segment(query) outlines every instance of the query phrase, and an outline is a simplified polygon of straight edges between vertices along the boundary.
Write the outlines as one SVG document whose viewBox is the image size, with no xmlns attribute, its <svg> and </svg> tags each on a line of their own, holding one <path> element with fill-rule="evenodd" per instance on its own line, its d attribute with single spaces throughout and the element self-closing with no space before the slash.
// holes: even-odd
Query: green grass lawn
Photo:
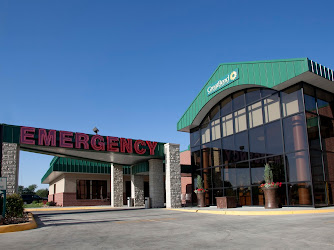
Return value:
<svg viewBox="0 0 334 250">
<path fill-rule="evenodd" d="M 24 204 L 24 208 L 36 208 L 43 207 L 43 203 L 36 203 L 32 204 Z"/>
</svg>

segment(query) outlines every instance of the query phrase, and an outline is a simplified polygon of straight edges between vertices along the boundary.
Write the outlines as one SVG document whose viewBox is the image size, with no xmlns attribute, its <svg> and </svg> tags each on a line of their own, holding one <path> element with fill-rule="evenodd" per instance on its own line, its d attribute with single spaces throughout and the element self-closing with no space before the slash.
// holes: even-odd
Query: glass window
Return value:
<svg viewBox="0 0 334 250">
<path fill-rule="evenodd" d="M 219 119 L 212 122 L 211 123 L 211 129 L 212 135 L 211 133 L 212 139 L 212 141 L 216 140 L 221 138 L 220 120 Z"/>
<path fill-rule="evenodd" d="M 308 111 L 316 113 L 317 112 L 316 107 L 316 103 L 314 87 L 310 85 L 306 84 L 303 84 L 303 88 L 305 104 L 305 110 Z"/>
<path fill-rule="evenodd" d="M 250 161 L 251 172 L 252 182 L 253 186 L 255 184 L 259 184 L 264 183 L 264 170 L 265 160 L 263 157 L 262 159 L 258 159 L 256 160 Z"/>
<path fill-rule="evenodd" d="M 309 181 L 310 179 L 310 175 L 308 153 L 305 151 L 301 151 L 294 153 L 286 154 L 287 174 L 288 182 Z"/>
<path fill-rule="evenodd" d="M 214 203 L 212 204 L 217 205 L 216 200 L 215 198 L 218 197 L 223 197 L 223 189 L 214 189 L 213 191 L 212 189 L 213 195 L 213 201 Z"/>
<path fill-rule="evenodd" d="M 300 89 L 298 90 L 296 89 L 300 86 L 295 86 L 293 87 L 288 89 L 281 92 L 282 107 L 283 111 L 283 116 L 288 116 L 303 111 L 303 100 L 302 93 Z"/>
<path fill-rule="evenodd" d="M 222 165 L 221 152 L 221 142 L 222 141 L 218 140 L 211 143 L 211 155 L 213 166 L 217 166 Z"/>
<path fill-rule="evenodd" d="M 277 92 L 276 91 L 271 89 L 263 89 L 262 88 L 261 93 L 262 98 L 273 94 Z"/>
<path fill-rule="evenodd" d="M 305 101 L 305 110 L 308 111 L 315 113 L 316 113 L 316 101 L 314 97 L 308 95 L 304 95 Z"/>
<path fill-rule="evenodd" d="M 201 157 L 200 150 L 192 152 L 192 166 L 196 167 L 194 168 L 197 169 L 201 168 Z"/>
<path fill-rule="evenodd" d="M 325 175 L 326 181 L 334 181 L 334 153 L 327 152 L 323 154 L 324 159 L 324 163 Z"/>
<path fill-rule="evenodd" d="M 329 204 L 334 204 L 334 183 L 332 182 L 327 182 L 327 188 L 326 186 L 327 191 L 327 195 L 329 199 L 329 203 L 328 201 Z"/>
<path fill-rule="evenodd" d="M 318 122 L 318 116 L 315 114 L 310 113 L 306 112 L 306 118 L 307 130 L 309 146 L 312 149 L 316 149 L 321 150 L 320 145 L 319 133 Z"/>
<path fill-rule="evenodd" d="M 203 183 L 204 189 L 212 188 L 213 187 L 212 184 L 212 177 L 211 170 L 213 169 L 203 169 Z"/>
<path fill-rule="evenodd" d="M 233 95 L 232 104 L 233 110 L 237 110 L 245 106 L 244 92 L 243 91 L 239 91 L 241 92 L 238 92 L 234 94 Z"/>
<path fill-rule="evenodd" d="M 76 195 L 77 199 L 91 199 L 90 190 L 90 180 L 78 180 L 76 181 L 77 185 L 77 191 Z"/>
<path fill-rule="evenodd" d="M 326 184 L 323 182 L 319 182 L 317 183 L 313 182 L 313 187 L 314 201 L 316 205 L 327 205 L 326 192 Z"/>
<path fill-rule="evenodd" d="M 285 172 L 283 156 L 282 155 L 278 155 L 278 156 L 267 157 L 266 162 L 270 164 L 273 174 L 273 178 L 274 182 L 285 182 Z"/>
<path fill-rule="evenodd" d="M 231 97 L 228 97 L 222 101 L 221 104 L 221 115 L 223 116 L 231 113 L 232 111 L 232 101 Z"/>
<path fill-rule="evenodd" d="M 243 109 L 237 110 L 239 111 L 234 112 L 235 132 L 236 133 L 243 131 L 247 129 L 246 115 L 246 111 L 244 107 Z"/>
<path fill-rule="evenodd" d="M 310 153 L 311 170 L 312 176 L 312 181 L 315 182 L 319 182 L 324 181 L 324 176 L 322 160 L 322 155 L 321 151 L 319 151 L 311 150 Z"/>
<path fill-rule="evenodd" d="M 259 127 L 249 130 L 249 138 L 250 156 L 251 158 L 255 158 L 264 157 L 265 155 L 266 150 L 265 149 L 265 140 L 264 129 L 261 125 L 261 127 Z"/>
<path fill-rule="evenodd" d="M 225 137 L 233 134 L 233 119 L 232 114 L 228 114 L 230 115 L 227 115 L 223 117 L 222 118 L 222 127 L 223 137 Z"/>
<path fill-rule="evenodd" d="M 225 182 L 224 180 L 224 184 L 226 184 L 226 185 L 223 191 L 224 191 L 224 196 L 232 196 L 236 197 L 236 191 L 238 191 L 234 188 L 232 186 L 230 182 Z"/>
<path fill-rule="evenodd" d="M 234 135 L 235 143 L 235 151 L 234 155 L 235 161 L 243 161 L 248 159 L 248 135 L 247 131 L 245 131 Z"/>
<path fill-rule="evenodd" d="M 297 184 L 288 184 L 289 198 L 290 205 L 310 205 L 312 204 L 311 195 L 311 185 L 308 183 L 299 183 Z"/>
<path fill-rule="evenodd" d="M 286 205 L 287 205 L 287 198 L 286 194 L 287 186 L 286 184 L 282 184 L 282 186 L 281 187 L 277 189 L 278 202 L 281 206 Z"/>
<path fill-rule="evenodd" d="M 264 105 L 265 121 L 266 123 L 279 119 L 281 115 L 280 114 L 279 101 L 278 94 L 274 95 L 272 95 L 272 96 L 266 99 L 264 99 Z"/>
<path fill-rule="evenodd" d="M 220 107 L 221 106 L 217 105 L 211 110 L 210 115 L 210 120 L 214 120 L 219 118 L 220 116 Z"/>
<path fill-rule="evenodd" d="M 306 132 L 305 119 L 304 115 L 298 115 L 290 117 L 283 119 L 284 134 L 285 152 L 289 152 L 306 149 L 307 147 L 307 139 Z"/>
<path fill-rule="evenodd" d="M 200 131 L 198 128 L 197 130 L 190 133 L 190 143 L 191 147 L 199 146 L 200 144 Z"/>
<path fill-rule="evenodd" d="M 270 155 L 270 154 L 275 155 L 283 153 L 283 148 L 282 133 L 280 120 L 275 122 L 271 123 L 265 125 L 265 132 L 266 148 L 266 152 Z"/>
<path fill-rule="evenodd" d="M 246 162 L 238 163 L 234 166 L 236 166 L 235 172 L 236 170 L 236 185 L 239 186 L 246 186 L 250 185 L 250 176 L 249 163 L 248 161 Z"/>
<path fill-rule="evenodd" d="M 234 162 L 234 136 L 230 136 L 228 137 L 224 137 L 222 140 L 223 158 L 224 163 L 222 164 L 228 164 Z"/>
<path fill-rule="evenodd" d="M 262 189 L 257 186 L 255 187 L 256 186 L 252 187 L 252 195 L 253 205 L 265 206 L 263 205 L 265 205 L 264 198 L 264 194 Z"/>
<path fill-rule="evenodd" d="M 252 128 L 263 124 L 263 119 L 262 106 L 261 102 L 262 101 L 258 102 L 249 106 L 248 107 L 248 114 L 249 124 L 249 128 Z"/>
<path fill-rule="evenodd" d="M 107 181 L 99 180 L 92 180 L 92 199 L 106 199 L 107 197 Z"/>
<path fill-rule="evenodd" d="M 212 166 L 211 155 L 210 144 L 205 144 L 207 145 L 203 145 L 203 147 L 201 151 L 202 151 L 202 168 L 207 168 L 211 166 Z"/>
<path fill-rule="evenodd" d="M 253 88 L 255 89 L 248 89 L 246 95 L 246 100 L 247 104 L 249 104 L 260 99 L 261 98 L 261 94 L 259 89 L 257 88 Z"/>
<path fill-rule="evenodd" d="M 224 171 L 224 183 L 225 187 L 228 186 L 235 187 L 236 185 L 236 175 L 235 164 L 230 164 L 223 167 Z"/>
<path fill-rule="evenodd" d="M 240 187 L 241 188 L 237 188 L 237 191 L 238 196 L 237 198 L 239 207 L 240 206 L 250 206 L 251 204 L 251 195 L 250 188 Z"/>
<path fill-rule="evenodd" d="M 210 125 L 208 122 L 207 124 L 203 124 L 201 127 L 201 140 L 202 144 L 204 144 L 210 142 Z"/>
<path fill-rule="evenodd" d="M 223 187 L 223 184 L 222 171 L 221 167 L 216 167 L 212 169 L 212 174 L 213 186 L 214 188 L 218 188 Z"/>
<path fill-rule="evenodd" d="M 317 89 L 316 91 L 317 95 L 317 99 L 318 111 L 319 115 L 328 116 L 326 117 L 334 118 L 333 114 L 334 96 L 334 95 L 324 91 Z"/>
<path fill-rule="evenodd" d="M 324 151 L 334 151 L 334 120 L 330 118 L 322 116 L 320 116 L 320 128 L 322 140 L 322 147 Z"/>
<path fill-rule="evenodd" d="M 77 180 L 77 199 L 103 199 L 107 198 L 107 181 L 105 180 Z"/>
</svg>

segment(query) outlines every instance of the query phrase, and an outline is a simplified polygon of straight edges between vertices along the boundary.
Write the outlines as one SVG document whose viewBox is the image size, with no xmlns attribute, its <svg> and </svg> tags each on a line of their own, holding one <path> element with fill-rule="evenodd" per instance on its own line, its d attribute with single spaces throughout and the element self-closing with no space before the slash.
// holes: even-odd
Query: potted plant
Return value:
<svg viewBox="0 0 334 250">
<path fill-rule="evenodd" d="M 264 173 L 264 177 L 265 183 L 260 185 L 260 188 L 263 190 L 265 198 L 265 209 L 269 209 L 278 208 L 279 206 L 277 199 L 277 189 L 283 184 L 280 182 L 273 182 L 273 173 L 269 164 L 267 162 L 265 165 Z"/>
<path fill-rule="evenodd" d="M 199 207 L 205 207 L 205 192 L 208 191 L 204 189 L 203 185 L 203 181 L 201 176 L 199 174 L 197 177 L 197 189 L 194 190 L 194 191 L 197 195 L 197 203 Z"/>
</svg>

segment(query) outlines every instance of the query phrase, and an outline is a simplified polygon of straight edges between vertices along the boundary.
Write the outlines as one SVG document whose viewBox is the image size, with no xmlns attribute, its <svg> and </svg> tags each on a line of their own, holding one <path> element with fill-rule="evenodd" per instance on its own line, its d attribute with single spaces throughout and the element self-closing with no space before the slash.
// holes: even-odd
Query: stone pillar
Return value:
<svg viewBox="0 0 334 250">
<path fill-rule="evenodd" d="M 147 162 L 149 162 L 149 190 L 151 201 L 151 207 L 153 208 L 157 208 L 164 207 L 164 180 L 163 165 L 163 161 L 158 159 L 151 159 Z"/>
<path fill-rule="evenodd" d="M 181 174 L 180 155 L 179 144 L 174 144 L 168 143 L 164 145 L 165 159 L 166 186 L 166 208 L 174 208 L 181 207 Z"/>
<path fill-rule="evenodd" d="M 138 175 L 131 175 L 131 198 L 133 199 L 135 208 L 136 207 L 139 206 L 144 206 L 144 176 Z"/>
<path fill-rule="evenodd" d="M 111 164 L 111 192 L 110 196 L 111 200 L 111 207 L 122 207 L 123 205 L 123 167 L 119 165 L 113 164 Z"/>
<path fill-rule="evenodd" d="M 18 191 L 18 187 L 19 165 L 19 145 L 15 143 L 8 143 L 4 142 L 3 144 L 2 142 L 2 156 L 1 173 L 1 177 L 7 177 L 7 194 L 11 194 L 19 192 Z"/>
</svg>

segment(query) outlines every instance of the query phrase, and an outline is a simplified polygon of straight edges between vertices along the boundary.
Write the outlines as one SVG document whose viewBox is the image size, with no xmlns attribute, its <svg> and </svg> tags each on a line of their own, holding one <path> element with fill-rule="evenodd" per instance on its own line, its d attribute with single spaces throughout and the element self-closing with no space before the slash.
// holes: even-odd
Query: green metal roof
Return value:
<svg viewBox="0 0 334 250">
<path fill-rule="evenodd" d="M 149 170 L 149 165 L 147 161 L 146 161 L 144 162 L 143 162 L 136 164 L 132 166 L 132 174 L 136 174 L 142 172 L 148 172 Z"/>
<path fill-rule="evenodd" d="M 328 80 L 334 81 L 333 71 L 307 58 L 297 58 L 295 59 L 275 60 L 247 62 L 229 63 L 224 63 L 220 64 L 202 89 L 186 111 L 178 122 L 177 125 L 177 130 L 185 131 L 189 132 L 189 126 L 191 125 L 198 114 L 202 109 L 210 100 L 223 91 L 241 85 L 256 85 L 269 88 L 273 88 L 305 72 L 311 72 Z M 207 96 L 207 87 L 215 83 L 224 76 L 232 72 L 234 69 L 238 69 L 239 73 L 239 78 L 233 82 L 220 89 L 213 94 Z"/>
<path fill-rule="evenodd" d="M 42 183 L 53 171 L 63 172 L 70 173 L 87 173 L 106 174 L 110 174 L 111 168 L 110 169 L 110 164 L 98 162 L 81 160 L 69 158 L 58 157 L 54 157 L 50 164 L 50 167 L 41 180 Z M 123 166 L 123 174 L 130 174 L 131 170 L 131 166 Z"/>
<path fill-rule="evenodd" d="M 54 157 L 50 163 L 50 167 L 42 178 L 40 183 L 42 183 L 50 176 L 52 172 L 76 173 L 85 173 L 106 174 L 111 174 L 111 169 L 110 164 L 106 163 L 90 161 L 76 159 L 60 157 Z M 132 169 L 132 174 L 136 174 L 149 171 L 149 165 L 148 160 L 131 166 L 123 166 L 123 175 L 131 175 L 131 167 Z M 191 166 L 181 165 L 181 173 L 191 173 Z"/>
</svg>

